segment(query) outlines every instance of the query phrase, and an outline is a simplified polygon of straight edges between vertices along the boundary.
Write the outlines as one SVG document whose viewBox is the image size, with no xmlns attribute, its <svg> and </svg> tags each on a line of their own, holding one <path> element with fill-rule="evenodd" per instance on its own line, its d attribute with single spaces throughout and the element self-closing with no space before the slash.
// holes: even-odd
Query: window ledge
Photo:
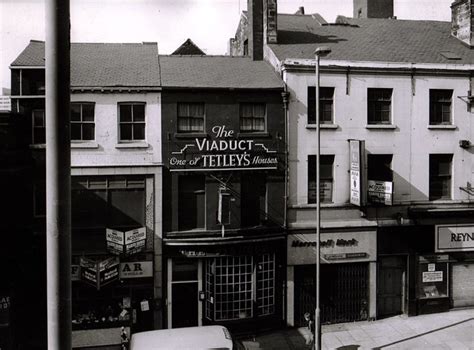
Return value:
<svg viewBox="0 0 474 350">
<path fill-rule="evenodd" d="M 393 130 L 397 128 L 397 126 L 392 124 L 367 124 L 366 127 L 366 129 L 374 129 L 389 130 Z"/>
<path fill-rule="evenodd" d="M 441 124 L 439 125 L 428 125 L 428 129 L 433 130 L 453 130 L 457 129 L 457 126 L 455 125 L 449 124 Z"/>
<path fill-rule="evenodd" d="M 99 148 L 99 146 L 96 142 L 90 141 L 83 141 L 85 142 L 77 141 L 72 141 L 71 144 L 71 148 L 78 149 L 95 149 Z"/>
<path fill-rule="evenodd" d="M 46 144 L 30 144 L 29 147 L 31 149 L 44 149 L 46 148 Z"/>
<path fill-rule="evenodd" d="M 320 124 L 320 129 L 332 129 L 334 130 L 339 128 L 339 125 L 337 124 Z M 307 124 L 306 127 L 306 129 L 316 129 L 317 127 L 317 125 L 315 124 Z"/>
<path fill-rule="evenodd" d="M 239 132 L 237 135 L 237 137 L 242 138 L 267 138 L 271 137 L 270 133 L 266 132 Z"/>
<path fill-rule="evenodd" d="M 184 138 L 182 139 L 189 138 L 203 138 L 208 137 L 208 134 L 203 132 L 193 132 L 187 133 L 183 132 L 179 132 L 174 134 L 174 137 L 179 139 L 180 138 Z"/>
<path fill-rule="evenodd" d="M 131 142 L 129 143 L 117 143 L 115 147 L 119 149 L 131 149 L 148 148 L 149 146 L 150 145 L 146 142 Z"/>
</svg>

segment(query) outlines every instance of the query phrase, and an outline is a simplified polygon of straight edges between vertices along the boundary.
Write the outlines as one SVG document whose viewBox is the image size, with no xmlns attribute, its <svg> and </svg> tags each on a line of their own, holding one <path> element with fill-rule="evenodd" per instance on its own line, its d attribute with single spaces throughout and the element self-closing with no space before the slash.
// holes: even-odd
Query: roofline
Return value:
<svg viewBox="0 0 474 350">
<path fill-rule="evenodd" d="M 469 72 L 474 70 L 474 64 L 448 64 L 426 63 L 385 62 L 371 61 L 333 60 L 321 59 L 320 66 L 336 69 L 338 68 L 346 70 L 347 68 L 364 69 L 393 70 L 409 71 L 418 70 L 449 71 Z M 289 58 L 282 61 L 282 70 L 290 71 L 291 70 L 306 70 L 310 68 L 314 70 L 315 63 L 315 59 L 293 59 Z"/>
<path fill-rule="evenodd" d="M 133 92 L 148 91 L 152 92 L 155 91 L 161 91 L 163 87 L 159 86 L 103 86 L 71 86 L 70 89 L 75 92 L 116 92 L 114 91 L 123 92 L 128 92 L 135 91 Z"/>
<path fill-rule="evenodd" d="M 162 91 L 169 90 L 193 90 L 197 89 L 218 90 L 230 90 L 228 91 L 240 90 L 284 90 L 284 85 L 280 86 L 282 87 L 204 87 L 176 86 L 162 86 Z"/>
<path fill-rule="evenodd" d="M 45 66 L 46 65 L 34 66 L 14 66 L 10 65 L 9 68 L 10 69 L 36 69 L 43 68 L 44 70 Z"/>
</svg>

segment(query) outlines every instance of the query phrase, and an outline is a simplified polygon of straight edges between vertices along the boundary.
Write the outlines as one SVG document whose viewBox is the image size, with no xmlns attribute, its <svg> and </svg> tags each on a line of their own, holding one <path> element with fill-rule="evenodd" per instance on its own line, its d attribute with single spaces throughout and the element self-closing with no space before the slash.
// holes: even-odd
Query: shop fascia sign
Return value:
<svg viewBox="0 0 474 350">
<path fill-rule="evenodd" d="M 468 251 L 474 251 L 474 224 L 466 224 L 462 225 L 435 225 L 435 252 L 445 252 Z"/>
<path fill-rule="evenodd" d="M 92 259 L 84 257 L 80 257 L 80 268 L 81 280 L 91 285 L 95 286 L 98 290 L 102 287 L 119 279 L 119 267 L 120 263 L 118 257 L 111 257 L 100 261 L 96 261 Z"/>
<path fill-rule="evenodd" d="M 250 170 L 269 169 L 277 169 L 279 161 L 277 151 L 269 148 L 263 143 L 249 138 L 242 139 L 237 137 L 234 130 L 228 130 L 225 125 L 216 125 L 211 130 L 211 138 L 205 137 L 195 138 L 193 142 L 187 143 L 178 150 L 171 152 L 169 160 L 169 167 L 171 171 L 180 171 L 184 170 L 195 171 Z"/>
<path fill-rule="evenodd" d="M 120 231 L 111 229 L 106 229 L 106 233 L 107 249 L 110 253 L 117 255 L 132 255 L 144 251 L 146 246 L 146 227 L 136 229 L 124 232 Z"/>
<path fill-rule="evenodd" d="M 381 204 L 389 206 L 393 205 L 393 182 L 385 181 L 368 180 L 368 201 L 375 204 Z"/>
<path fill-rule="evenodd" d="M 364 206 L 366 203 L 366 186 L 365 163 L 365 141 L 361 140 L 349 140 L 350 154 L 350 203 L 357 206 Z"/>
<path fill-rule="evenodd" d="M 153 277 L 153 261 L 134 261 L 132 262 L 121 262 L 119 269 L 119 278 L 121 279 L 142 278 Z M 76 264 L 71 265 L 71 281 L 81 281 L 81 266 Z M 96 283 L 96 278 L 93 278 L 92 283 Z M 85 268 L 95 268 L 91 266 Z"/>
</svg>

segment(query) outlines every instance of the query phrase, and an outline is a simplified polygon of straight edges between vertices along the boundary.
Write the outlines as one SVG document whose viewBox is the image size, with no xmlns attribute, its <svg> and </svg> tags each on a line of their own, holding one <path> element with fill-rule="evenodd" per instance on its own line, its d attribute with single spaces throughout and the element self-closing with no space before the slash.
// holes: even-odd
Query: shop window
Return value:
<svg viewBox="0 0 474 350">
<path fill-rule="evenodd" d="M 137 102 L 131 103 L 119 103 L 119 141 L 140 141 L 145 140 L 145 103 Z"/>
<path fill-rule="evenodd" d="M 265 132 L 266 109 L 266 105 L 263 103 L 241 103 L 240 106 L 240 132 Z"/>
<path fill-rule="evenodd" d="M 206 262 L 206 310 L 205 314 L 208 319 L 215 321 L 224 321 L 251 318 L 255 315 L 260 316 L 275 314 L 275 254 L 267 253 L 255 257 L 251 256 L 233 256 L 211 259 Z"/>
<path fill-rule="evenodd" d="M 391 111 L 392 89 L 368 88 L 368 124 L 372 125 L 375 124 L 391 124 Z"/>
<path fill-rule="evenodd" d="M 430 125 L 434 125 L 451 124 L 451 120 L 452 98 L 453 90 L 430 89 Z"/>
<path fill-rule="evenodd" d="M 328 203 L 332 202 L 333 190 L 333 171 L 334 155 L 320 155 L 320 162 L 321 166 L 320 171 L 320 203 Z M 308 155 L 308 204 L 316 203 L 316 155 Z"/>
<path fill-rule="evenodd" d="M 367 161 L 368 159 L 368 180 L 385 181 L 389 182 L 393 181 L 393 176 L 391 167 L 392 159 L 392 155 L 368 154 Z"/>
<path fill-rule="evenodd" d="M 255 173 L 251 175 L 242 175 L 241 180 L 241 226 L 244 227 L 258 226 L 264 223 L 267 218 L 267 193 L 266 178 L 264 174 L 259 174 Z"/>
<path fill-rule="evenodd" d="M 320 87 L 320 97 L 319 95 L 320 102 L 319 106 L 320 116 L 320 124 L 333 124 L 333 108 L 334 100 L 333 102 L 334 91 L 334 87 Z M 315 105 L 316 101 L 315 92 L 315 86 L 308 86 L 307 92 L 307 96 L 308 124 L 316 124 L 316 118 Z"/>
<path fill-rule="evenodd" d="M 204 103 L 178 103 L 178 132 L 204 132 L 204 124 L 205 112 Z"/>
<path fill-rule="evenodd" d="M 179 177 L 178 192 L 179 190 L 178 203 L 178 222 L 179 230 L 188 230 L 201 228 L 205 228 L 205 177 L 201 175 L 184 175 Z"/>
<path fill-rule="evenodd" d="M 87 141 L 95 139 L 95 133 L 94 110 L 95 106 L 94 103 L 88 103 L 83 102 L 79 103 L 71 103 L 71 141 Z"/>
<path fill-rule="evenodd" d="M 72 177 L 72 223 L 74 228 L 108 228 L 120 230 L 126 230 L 145 226 L 145 183 L 143 178 L 133 177 Z"/>
<path fill-rule="evenodd" d="M 429 158 L 429 196 L 430 200 L 443 199 L 451 199 L 452 155 L 450 154 L 431 154 Z"/>
<path fill-rule="evenodd" d="M 44 144 L 46 143 L 45 136 L 45 111 L 43 110 L 33 110 L 32 113 L 32 144 Z"/>
</svg>

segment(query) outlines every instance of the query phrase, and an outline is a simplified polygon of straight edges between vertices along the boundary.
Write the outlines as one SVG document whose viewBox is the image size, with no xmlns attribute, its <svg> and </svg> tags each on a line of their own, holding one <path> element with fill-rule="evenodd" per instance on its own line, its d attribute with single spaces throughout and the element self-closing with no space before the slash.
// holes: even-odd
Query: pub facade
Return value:
<svg viewBox="0 0 474 350">
<path fill-rule="evenodd" d="M 285 110 L 282 100 L 283 84 L 267 64 L 244 58 L 209 56 L 160 56 L 163 89 L 162 98 L 162 126 L 164 175 L 163 196 L 163 254 L 166 306 L 165 324 L 167 328 L 223 323 L 232 329 L 251 329 L 280 325 L 283 321 L 283 310 L 285 251 L 284 213 L 285 209 Z"/>
</svg>

